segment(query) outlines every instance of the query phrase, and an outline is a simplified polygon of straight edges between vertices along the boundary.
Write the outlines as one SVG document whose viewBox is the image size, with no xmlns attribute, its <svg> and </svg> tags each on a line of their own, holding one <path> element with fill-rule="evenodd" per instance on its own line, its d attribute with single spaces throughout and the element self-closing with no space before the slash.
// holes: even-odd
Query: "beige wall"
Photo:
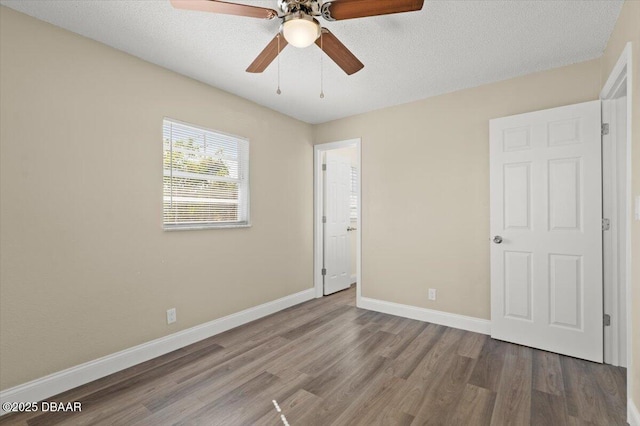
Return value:
<svg viewBox="0 0 640 426">
<path fill-rule="evenodd" d="M 0 6 L 0 196 L 0 390 L 250 307 L 313 287 L 312 256 L 313 163 L 311 126 L 221 91 L 140 60 L 106 46 Z M 246 229 L 162 232 L 162 120 L 165 116 L 250 138 L 251 155 L 251 213 L 253 228 Z M 176 306 L 178 322 L 167 327 L 164 311 Z"/>
<path fill-rule="evenodd" d="M 600 60 L 578 64 L 440 96 L 335 121 L 316 126 L 315 142 L 320 143 L 362 137 L 362 257 L 363 267 L 362 288 L 363 296 L 481 318 L 490 318 L 489 253 L 489 176 L 488 121 L 493 118 L 596 99 L 600 89 Z M 430 287 L 438 289 L 438 301 L 428 301 L 426 290 Z"/>
<path fill-rule="evenodd" d="M 604 85 L 627 42 L 631 41 L 633 45 L 632 56 L 633 60 L 632 105 L 632 197 L 640 196 L 640 57 L 640 1 L 632 1 L 626 0 L 601 61 L 601 85 Z M 640 222 L 633 219 L 631 228 L 632 240 L 632 331 L 633 340 L 632 349 L 633 376 L 631 380 L 632 398 L 637 408 L 640 408 Z"/>
</svg>

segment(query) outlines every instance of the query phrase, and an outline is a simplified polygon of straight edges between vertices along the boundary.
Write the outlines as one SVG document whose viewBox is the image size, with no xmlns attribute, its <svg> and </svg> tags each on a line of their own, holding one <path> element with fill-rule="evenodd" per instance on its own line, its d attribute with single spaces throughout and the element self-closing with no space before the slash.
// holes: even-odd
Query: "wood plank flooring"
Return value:
<svg viewBox="0 0 640 426">
<path fill-rule="evenodd" d="M 283 425 L 282 419 L 271 401 L 276 399 L 290 426 L 310 425 L 626 425 L 625 370 L 493 340 L 488 336 L 355 308 L 355 292 L 353 288 L 331 296 L 310 301 L 48 399 L 60 402 L 82 401 L 82 411 L 78 413 L 10 414 L 0 418 L 1 425 Z"/>
</svg>

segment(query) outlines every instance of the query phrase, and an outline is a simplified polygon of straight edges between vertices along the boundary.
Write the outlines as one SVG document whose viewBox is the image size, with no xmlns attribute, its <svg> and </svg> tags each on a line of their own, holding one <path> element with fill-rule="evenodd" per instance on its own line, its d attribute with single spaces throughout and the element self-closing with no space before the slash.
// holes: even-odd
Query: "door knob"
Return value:
<svg viewBox="0 0 640 426">
<path fill-rule="evenodd" d="M 501 236 L 497 235 L 495 237 L 494 235 L 493 242 L 496 244 L 501 244 L 503 240 L 503 238 Z"/>
</svg>

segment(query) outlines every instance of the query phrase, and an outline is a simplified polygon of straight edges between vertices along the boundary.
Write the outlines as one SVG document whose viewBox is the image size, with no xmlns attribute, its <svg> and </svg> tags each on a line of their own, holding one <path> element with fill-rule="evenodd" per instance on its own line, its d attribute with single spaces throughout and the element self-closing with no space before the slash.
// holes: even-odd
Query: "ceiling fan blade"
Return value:
<svg viewBox="0 0 640 426">
<path fill-rule="evenodd" d="M 322 49 L 340 68 L 344 70 L 346 74 L 351 75 L 361 70 L 364 66 L 338 39 L 335 35 L 325 28 L 322 28 L 322 35 L 315 41 L 316 45 Z"/>
<path fill-rule="evenodd" d="M 422 10 L 424 0 L 338 0 L 324 3 L 322 7 L 323 17 L 328 20 L 341 20 L 398 13 L 416 11 Z"/>
<path fill-rule="evenodd" d="M 271 41 L 258 56 L 253 62 L 246 70 L 246 72 L 253 73 L 262 73 L 269 65 L 287 45 L 288 44 L 284 37 L 279 33 Z M 278 36 L 280 39 L 279 43 L 280 52 L 278 50 Z"/>
<path fill-rule="evenodd" d="M 249 17 L 267 19 L 272 19 L 278 16 L 278 13 L 272 9 L 215 0 L 170 0 L 172 7 L 179 9 L 192 10 L 215 13 Z"/>
</svg>

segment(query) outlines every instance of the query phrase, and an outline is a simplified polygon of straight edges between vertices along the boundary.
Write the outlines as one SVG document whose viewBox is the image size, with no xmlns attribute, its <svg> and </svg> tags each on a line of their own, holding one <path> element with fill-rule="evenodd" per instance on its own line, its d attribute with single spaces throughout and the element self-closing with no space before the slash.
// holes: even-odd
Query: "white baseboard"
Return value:
<svg viewBox="0 0 640 426">
<path fill-rule="evenodd" d="M 78 365 L 0 392 L 0 402 L 31 402 L 40 401 L 71 389 L 168 353 L 231 329 L 314 298 L 316 294 L 312 288 L 282 298 L 181 331 L 89 362 Z M 0 415 L 6 414 L 5 410 L 0 410 Z"/>
<path fill-rule="evenodd" d="M 423 308 L 364 297 L 361 297 L 358 307 L 361 308 L 398 316 L 432 323 L 484 334 L 491 334 L 491 323 L 489 320 L 449 313 Z"/>
<path fill-rule="evenodd" d="M 351 277 L 351 284 L 356 283 L 357 279 L 357 274 L 351 274 L 350 279 Z"/>
<path fill-rule="evenodd" d="M 627 419 L 630 426 L 640 426 L 640 412 L 637 406 L 636 406 L 631 398 L 629 398 L 627 402 Z"/>
</svg>

